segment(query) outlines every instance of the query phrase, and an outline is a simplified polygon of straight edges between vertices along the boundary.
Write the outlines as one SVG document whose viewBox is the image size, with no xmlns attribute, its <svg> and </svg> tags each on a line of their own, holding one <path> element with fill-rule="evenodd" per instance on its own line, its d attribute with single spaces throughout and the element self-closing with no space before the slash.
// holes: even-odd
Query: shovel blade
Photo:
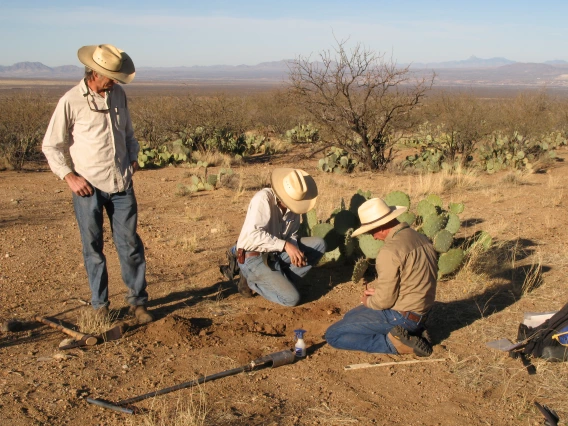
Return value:
<svg viewBox="0 0 568 426">
<path fill-rule="evenodd" d="M 110 341 L 117 340 L 121 338 L 123 334 L 123 331 L 124 325 L 121 324 L 114 327 L 108 330 L 101 335 L 101 337 L 105 342 Z"/>
</svg>

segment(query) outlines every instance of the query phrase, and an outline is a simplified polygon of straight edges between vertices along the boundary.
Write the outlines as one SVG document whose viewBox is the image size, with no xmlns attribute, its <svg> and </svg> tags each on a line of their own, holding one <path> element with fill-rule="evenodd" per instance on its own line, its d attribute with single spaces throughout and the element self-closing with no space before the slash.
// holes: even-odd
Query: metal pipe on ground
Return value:
<svg viewBox="0 0 568 426">
<path fill-rule="evenodd" d="M 217 373 L 194 380 L 182 383 L 174 386 L 151 392 L 114 403 L 102 399 L 92 398 L 87 398 L 87 402 L 96 405 L 112 410 L 129 414 L 133 414 L 135 410 L 125 407 L 129 405 L 146 399 L 165 394 L 221 378 L 237 374 L 243 372 L 248 372 L 258 368 L 266 367 L 269 365 L 273 368 L 293 363 L 295 359 L 295 353 L 289 350 L 282 351 L 270 354 L 252 361 L 246 365 Z"/>
</svg>

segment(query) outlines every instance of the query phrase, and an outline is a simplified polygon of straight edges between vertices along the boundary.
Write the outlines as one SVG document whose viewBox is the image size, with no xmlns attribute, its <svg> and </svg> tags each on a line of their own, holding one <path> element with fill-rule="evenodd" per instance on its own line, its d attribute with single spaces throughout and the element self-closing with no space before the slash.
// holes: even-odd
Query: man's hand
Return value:
<svg viewBox="0 0 568 426">
<path fill-rule="evenodd" d="M 131 164 L 133 170 L 133 174 L 137 172 L 138 171 L 140 167 L 139 168 L 139 163 L 135 160 L 136 161 L 132 161 Z"/>
<path fill-rule="evenodd" d="M 64 178 L 71 190 L 77 195 L 82 197 L 89 196 L 93 195 L 93 189 L 89 183 L 82 177 L 74 174 L 75 173 L 68 173 Z"/>
<path fill-rule="evenodd" d="M 289 256 L 292 264 L 297 267 L 302 267 L 307 265 L 307 262 L 305 258 L 303 253 L 299 249 L 299 248 L 290 242 L 286 242 L 284 248 L 285 251 Z"/>
<path fill-rule="evenodd" d="M 374 295 L 375 293 L 375 289 L 373 288 L 367 288 L 364 292 L 364 293 L 361 299 L 361 303 L 365 306 L 368 307 L 367 302 L 368 302 L 368 298 Z"/>
</svg>

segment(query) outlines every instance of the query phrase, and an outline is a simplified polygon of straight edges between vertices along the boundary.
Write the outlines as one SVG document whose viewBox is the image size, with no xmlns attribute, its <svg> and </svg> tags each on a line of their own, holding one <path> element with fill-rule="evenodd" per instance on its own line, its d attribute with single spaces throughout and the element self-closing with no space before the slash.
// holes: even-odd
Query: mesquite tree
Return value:
<svg viewBox="0 0 568 426">
<path fill-rule="evenodd" d="M 289 79 L 292 98 L 309 113 L 318 125 L 326 130 L 330 144 L 343 148 L 368 168 L 374 170 L 383 170 L 392 159 L 394 143 L 414 125 L 408 114 L 418 105 L 425 94 L 432 86 L 434 74 L 427 77 L 413 77 L 408 66 L 399 68 L 393 60 L 385 60 L 385 55 L 368 49 L 359 44 L 349 51 L 345 41 L 338 41 L 335 49 L 321 52 L 317 61 L 312 61 L 310 57 L 299 57 L 290 63 Z"/>
</svg>

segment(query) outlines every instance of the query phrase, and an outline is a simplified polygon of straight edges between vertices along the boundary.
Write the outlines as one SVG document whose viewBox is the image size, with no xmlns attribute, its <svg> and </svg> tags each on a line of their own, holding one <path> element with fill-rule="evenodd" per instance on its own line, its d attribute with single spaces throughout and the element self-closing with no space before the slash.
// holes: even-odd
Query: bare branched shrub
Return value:
<svg viewBox="0 0 568 426">
<path fill-rule="evenodd" d="M 26 161 L 44 159 L 39 149 L 55 104 L 49 102 L 45 93 L 28 92 L 0 98 L 0 158 L 8 167 L 19 170 L 23 167 Z"/>
<path fill-rule="evenodd" d="M 409 113 L 420 103 L 426 92 L 431 86 L 434 78 L 413 78 L 408 67 L 399 68 L 393 60 L 385 59 L 385 55 L 368 49 L 359 44 L 349 51 L 345 41 L 338 41 L 334 51 L 324 51 L 320 53 L 318 61 L 312 61 L 310 57 L 300 57 L 291 62 L 289 76 L 291 95 L 301 107 L 309 113 L 316 125 L 323 128 L 330 143 L 344 149 L 370 169 L 384 169 L 392 160 L 394 143 L 415 125 L 409 118 Z"/>
</svg>

